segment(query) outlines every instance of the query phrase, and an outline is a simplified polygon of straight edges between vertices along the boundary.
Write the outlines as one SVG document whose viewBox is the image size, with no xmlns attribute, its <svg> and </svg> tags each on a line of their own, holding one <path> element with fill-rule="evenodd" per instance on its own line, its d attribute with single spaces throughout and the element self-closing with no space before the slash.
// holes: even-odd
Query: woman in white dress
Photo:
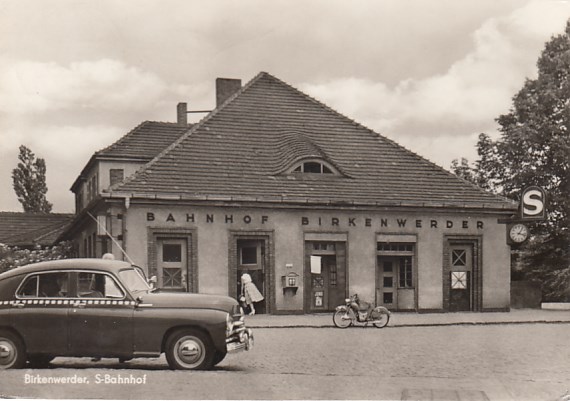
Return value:
<svg viewBox="0 0 570 401">
<path fill-rule="evenodd" d="M 249 307 L 251 311 L 249 315 L 254 315 L 255 313 L 254 303 L 262 301 L 264 298 L 258 289 L 252 281 L 251 275 L 244 273 L 241 277 L 241 295 L 244 301 Z"/>
</svg>

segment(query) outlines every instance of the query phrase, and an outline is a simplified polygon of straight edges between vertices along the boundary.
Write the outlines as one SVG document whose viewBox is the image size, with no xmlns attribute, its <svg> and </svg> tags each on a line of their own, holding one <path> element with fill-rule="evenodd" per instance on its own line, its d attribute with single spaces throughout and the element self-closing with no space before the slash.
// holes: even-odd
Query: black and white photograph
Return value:
<svg viewBox="0 0 570 401">
<path fill-rule="evenodd" d="M 0 399 L 209 400 L 369 400 L 570 401 L 570 0 L 0 0 L 0 229 Z"/>
</svg>

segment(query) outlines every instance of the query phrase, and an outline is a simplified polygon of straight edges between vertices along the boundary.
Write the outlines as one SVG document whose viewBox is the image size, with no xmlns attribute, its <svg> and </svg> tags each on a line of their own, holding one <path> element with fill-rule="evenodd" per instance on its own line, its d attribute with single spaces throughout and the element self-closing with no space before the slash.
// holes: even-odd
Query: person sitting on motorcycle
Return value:
<svg viewBox="0 0 570 401">
<path fill-rule="evenodd" d="M 356 295 L 355 293 L 354 300 L 358 307 L 358 312 L 361 313 L 365 313 L 363 320 L 367 320 L 369 318 L 370 314 L 373 309 L 373 305 L 370 303 L 363 301 L 362 302 L 359 298 L 357 293 Z"/>
</svg>

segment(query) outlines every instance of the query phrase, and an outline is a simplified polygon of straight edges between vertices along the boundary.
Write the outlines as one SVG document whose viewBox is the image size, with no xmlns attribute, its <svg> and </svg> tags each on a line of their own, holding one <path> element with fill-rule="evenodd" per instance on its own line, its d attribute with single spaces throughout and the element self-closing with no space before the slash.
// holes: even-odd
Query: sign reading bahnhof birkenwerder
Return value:
<svg viewBox="0 0 570 401">
<path fill-rule="evenodd" d="M 150 276 L 157 276 L 157 286 L 163 290 L 221 294 L 239 298 L 246 284 L 253 283 L 264 299 L 255 304 L 256 313 L 308 313 L 334 310 L 350 294 L 358 293 L 361 299 L 396 310 L 423 311 L 508 311 L 510 303 L 510 247 L 505 240 L 507 226 L 503 223 L 517 213 L 517 204 L 473 186 L 379 134 L 351 120 L 264 71 L 243 86 L 240 80 L 216 79 L 216 108 L 198 123 L 188 125 L 186 104 L 179 103 L 176 123 L 144 121 L 118 141 L 91 157 L 71 188 L 76 197 L 76 218 L 61 239 L 73 240 L 78 256 L 97 257 L 110 252 L 118 259 L 126 259 L 123 251 Z M 525 217 L 540 215 L 539 193 L 530 191 L 523 195 Z"/>
<path fill-rule="evenodd" d="M 322 216 L 316 217 L 313 221 L 308 217 L 302 216 L 300 222 L 303 226 L 317 225 L 320 227 L 328 225 L 332 227 L 338 227 L 342 226 L 355 227 L 359 226 L 388 228 L 393 227 L 405 228 L 407 224 L 420 228 L 426 227 L 433 228 L 444 227 L 449 229 L 454 228 L 454 225 L 458 224 L 464 229 L 468 229 L 470 224 L 475 224 L 478 229 L 483 229 L 484 224 L 483 221 L 470 222 L 469 220 L 462 220 L 458 222 L 451 220 L 440 221 L 434 218 L 425 221 L 421 219 L 410 220 L 397 217 L 391 220 L 387 218 L 379 218 L 375 220 L 369 217 L 359 219 L 355 217 L 348 217 L 344 220 L 339 217 L 331 217 L 325 220 Z M 196 223 L 197 216 L 193 213 L 187 213 L 184 215 L 176 216 L 169 212 L 163 221 L 166 223 L 180 221 L 184 221 L 188 223 Z M 263 225 L 269 222 L 269 216 L 265 215 L 259 217 L 248 215 L 236 216 L 235 218 L 246 224 L 251 224 L 257 222 Z M 217 218 L 215 214 L 207 214 L 201 217 L 204 223 L 213 224 Z M 233 213 L 229 215 L 217 216 L 226 224 L 233 224 L 235 221 Z M 146 217 L 146 221 L 156 221 L 156 217 L 154 212 L 147 212 Z"/>
</svg>

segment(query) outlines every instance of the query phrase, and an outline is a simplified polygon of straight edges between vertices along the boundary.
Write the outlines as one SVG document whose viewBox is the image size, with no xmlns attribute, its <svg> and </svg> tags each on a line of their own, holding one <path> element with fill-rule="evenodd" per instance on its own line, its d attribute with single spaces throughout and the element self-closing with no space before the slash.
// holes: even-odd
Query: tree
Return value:
<svg viewBox="0 0 570 401">
<path fill-rule="evenodd" d="M 32 263 L 44 261 L 71 258 L 74 254 L 73 242 L 67 241 L 52 246 L 42 247 L 40 245 L 36 245 L 33 249 L 21 249 L 17 247 L 11 247 L 4 244 L 0 243 L 0 273 L 22 266 Z"/>
<path fill-rule="evenodd" d="M 477 150 L 479 158 L 475 163 L 475 170 L 476 184 L 484 189 L 496 192 L 500 192 L 498 178 L 501 171 L 501 167 L 498 161 L 498 150 L 496 145 L 487 134 L 481 133 L 479 136 L 477 146 Z"/>
<path fill-rule="evenodd" d="M 477 182 L 476 175 L 476 171 L 469 166 L 468 159 L 462 157 L 460 161 L 458 159 L 454 159 L 451 164 L 451 169 L 454 174 L 463 179 L 470 182 L 475 183 Z"/>
<path fill-rule="evenodd" d="M 547 210 L 547 221 L 531 225 L 532 238 L 521 251 L 524 277 L 541 283 L 545 300 L 570 300 L 570 131 L 570 20 L 568 20 L 564 34 L 552 37 L 545 47 L 537 63 L 538 75 L 536 79 L 527 79 L 523 87 L 513 98 L 513 104 L 509 113 L 498 117 L 500 138 L 494 141 L 484 134 L 480 134 L 477 146 L 480 158 L 470 172 L 478 184 L 517 201 L 522 190 L 527 186 L 536 185 L 545 189 L 548 195 Z"/>
<path fill-rule="evenodd" d="M 479 158 L 475 163 L 474 167 L 470 167 L 468 159 L 462 157 L 460 162 L 457 158 L 451 161 L 451 171 L 456 175 L 484 189 L 499 193 L 497 180 L 500 169 L 497 158 L 497 146 L 486 133 L 480 133 L 477 145 L 477 150 Z"/>
<path fill-rule="evenodd" d="M 537 63 L 538 75 L 536 79 L 526 81 L 523 87 L 514 97 L 511 111 L 497 119 L 500 126 L 501 138 L 496 144 L 496 156 L 490 169 L 504 195 L 517 200 L 522 188 L 532 185 L 544 187 L 548 195 L 547 221 L 531 227 L 534 238 L 526 247 L 523 264 L 527 277 L 541 282 L 545 298 L 556 300 L 565 299 L 570 300 L 570 194 L 570 20 L 568 20 L 564 34 L 553 37 L 546 45 Z"/>
<path fill-rule="evenodd" d="M 23 145 L 19 147 L 19 154 L 18 158 L 20 161 L 15 169 L 12 171 L 13 185 L 16 194 L 26 213 L 34 212 L 47 213 L 51 212 L 52 204 L 47 201 L 46 196 L 47 191 L 46 178 L 46 165 L 44 159 L 35 157 L 34 153 L 30 149 Z"/>
</svg>

